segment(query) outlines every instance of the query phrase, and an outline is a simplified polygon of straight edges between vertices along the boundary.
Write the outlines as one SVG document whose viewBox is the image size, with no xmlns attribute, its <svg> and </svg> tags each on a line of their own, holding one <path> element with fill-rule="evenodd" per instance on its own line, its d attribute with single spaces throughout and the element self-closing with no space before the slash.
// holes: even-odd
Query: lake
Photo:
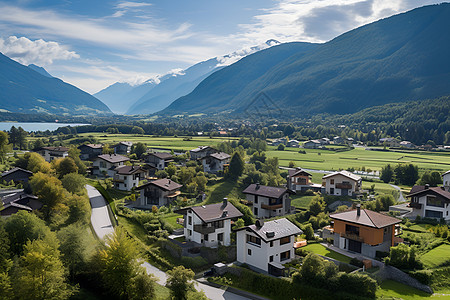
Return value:
<svg viewBox="0 0 450 300">
<path fill-rule="evenodd" d="M 17 128 L 21 127 L 26 131 L 44 131 L 48 130 L 53 131 L 60 127 L 69 126 L 69 125 L 72 127 L 84 125 L 89 125 L 91 124 L 69 123 L 46 123 L 28 122 L 30 123 L 24 122 L 0 122 L 0 130 L 3 131 L 9 131 L 13 125 Z"/>
</svg>

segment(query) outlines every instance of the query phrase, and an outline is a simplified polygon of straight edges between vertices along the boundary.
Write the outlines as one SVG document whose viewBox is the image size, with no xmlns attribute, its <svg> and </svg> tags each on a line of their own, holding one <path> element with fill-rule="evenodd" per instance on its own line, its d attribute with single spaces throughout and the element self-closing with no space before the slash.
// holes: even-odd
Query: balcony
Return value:
<svg viewBox="0 0 450 300">
<path fill-rule="evenodd" d="M 207 234 L 214 233 L 215 231 L 215 229 L 212 225 L 211 227 L 205 226 L 201 224 L 197 224 L 199 225 L 194 225 L 194 231 L 203 234 Z"/>
<path fill-rule="evenodd" d="M 282 203 L 280 204 L 269 205 L 265 204 L 261 204 L 261 208 L 269 210 L 275 210 L 283 207 L 283 204 Z"/>
<path fill-rule="evenodd" d="M 346 233 L 341 233 L 341 237 L 342 237 L 353 240 L 361 242 L 364 242 L 364 238 L 352 232 L 344 232 Z"/>
<path fill-rule="evenodd" d="M 115 178 L 114 177 L 113 182 L 120 183 L 124 183 L 124 180 L 123 179 L 119 179 Z"/>
<path fill-rule="evenodd" d="M 420 209 L 422 208 L 422 204 L 417 202 L 410 202 L 409 207 L 413 208 Z"/>
<path fill-rule="evenodd" d="M 336 183 L 335 187 L 339 189 L 352 189 L 352 185 L 349 183 Z"/>
</svg>

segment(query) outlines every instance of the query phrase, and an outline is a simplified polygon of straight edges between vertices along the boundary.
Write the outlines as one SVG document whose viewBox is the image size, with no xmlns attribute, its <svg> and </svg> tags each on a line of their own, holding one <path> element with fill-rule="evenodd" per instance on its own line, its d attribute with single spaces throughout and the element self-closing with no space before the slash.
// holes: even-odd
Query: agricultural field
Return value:
<svg viewBox="0 0 450 300">
<path fill-rule="evenodd" d="M 443 244 L 431 250 L 420 257 L 420 259 L 426 267 L 430 269 L 439 267 L 444 265 L 448 265 L 450 262 L 450 245 L 448 244 Z"/>
<path fill-rule="evenodd" d="M 389 300 L 396 299 L 410 300 L 423 299 L 450 299 L 448 294 L 437 293 L 430 295 L 424 292 L 418 290 L 406 285 L 397 282 L 392 280 L 385 280 L 380 286 L 376 293 L 377 299 Z"/>
</svg>

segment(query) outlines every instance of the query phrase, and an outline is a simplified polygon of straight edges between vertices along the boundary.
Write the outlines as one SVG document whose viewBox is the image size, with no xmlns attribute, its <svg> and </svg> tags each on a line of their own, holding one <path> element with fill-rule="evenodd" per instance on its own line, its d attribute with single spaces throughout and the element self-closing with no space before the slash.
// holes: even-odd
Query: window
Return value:
<svg viewBox="0 0 450 300">
<path fill-rule="evenodd" d="M 438 219 L 442 218 L 443 214 L 442 212 L 430 210 L 425 210 L 425 217 L 430 218 L 438 218 Z"/>
<path fill-rule="evenodd" d="M 191 236 L 192 234 L 192 230 L 189 229 L 188 232 L 188 236 Z"/>
<path fill-rule="evenodd" d="M 255 207 L 254 210 L 254 215 L 257 216 L 258 214 L 258 208 Z"/>
<path fill-rule="evenodd" d="M 246 239 L 247 239 L 247 243 L 253 244 L 259 246 L 261 245 L 261 239 L 257 237 L 247 234 Z"/>
<path fill-rule="evenodd" d="M 223 240 L 223 233 L 220 233 L 217 235 L 218 241 L 222 242 Z"/>
<path fill-rule="evenodd" d="M 285 244 L 290 243 L 290 236 L 286 237 L 285 237 L 281 239 L 280 240 L 280 245 L 284 245 Z"/>
<path fill-rule="evenodd" d="M 334 184 L 334 179 L 330 179 L 330 184 Z"/>
<path fill-rule="evenodd" d="M 345 231 L 346 229 L 346 234 L 350 234 L 359 236 L 359 227 L 347 224 L 346 223 Z"/>
<path fill-rule="evenodd" d="M 188 224 L 191 225 L 192 225 L 192 216 L 188 216 Z"/>
<path fill-rule="evenodd" d="M 273 247 L 274 244 L 272 240 L 270 243 L 270 247 Z"/>
<path fill-rule="evenodd" d="M 222 220 L 218 220 L 220 221 L 216 221 L 212 222 L 212 227 L 217 228 L 223 228 L 224 226 L 224 221 Z"/>
<path fill-rule="evenodd" d="M 334 194 L 334 188 L 330 188 L 330 194 Z"/>
<path fill-rule="evenodd" d="M 273 255 L 269 257 L 269 262 L 273 262 Z"/>
<path fill-rule="evenodd" d="M 258 195 L 255 195 L 254 198 L 254 203 L 257 204 L 258 204 Z"/>
<path fill-rule="evenodd" d="M 280 253 L 280 260 L 283 261 L 289 259 L 290 259 L 290 251 L 288 251 Z"/>
<path fill-rule="evenodd" d="M 426 200 L 427 202 L 427 206 L 444 207 L 444 201 L 435 197 L 427 196 Z"/>
<path fill-rule="evenodd" d="M 248 249 L 248 255 L 252 255 L 252 253 L 251 249 Z"/>
<path fill-rule="evenodd" d="M 208 241 L 208 234 L 204 234 L 204 241 Z"/>
</svg>

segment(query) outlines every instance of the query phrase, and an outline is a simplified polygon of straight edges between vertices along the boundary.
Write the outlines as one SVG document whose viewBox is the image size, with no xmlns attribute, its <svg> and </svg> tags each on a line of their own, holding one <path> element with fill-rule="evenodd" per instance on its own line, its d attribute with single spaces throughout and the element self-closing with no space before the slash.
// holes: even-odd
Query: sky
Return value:
<svg viewBox="0 0 450 300">
<path fill-rule="evenodd" d="M 368 23 L 422 6 L 442 2 L 430 0 L 231 0 L 223 1 L 207 0 L 105 1 L 101 0 L 0 0 L 0 52 L 25 65 L 32 63 L 45 68 L 49 73 L 90 93 L 94 93 L 116 82 L 126 82 L 138 84 L 150 78 L 188 67 L 198 62 L 264 43 L 267 39 L 274 39 L 280 42 L 302 41 L 307 42 L 326 42 L 345 32 Z"/>
</svg>

